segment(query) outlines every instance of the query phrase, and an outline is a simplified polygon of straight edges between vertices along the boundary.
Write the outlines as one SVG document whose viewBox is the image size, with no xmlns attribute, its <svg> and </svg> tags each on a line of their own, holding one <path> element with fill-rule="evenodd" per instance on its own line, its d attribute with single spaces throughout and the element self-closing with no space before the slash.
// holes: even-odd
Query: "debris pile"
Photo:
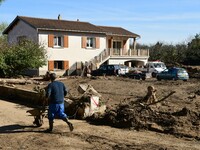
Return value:
<svg viewBox="0 0 200 150">
<path fill-rule="evenodd" d="M 152 103 L 145 103 L 141 100 L 137 100 L 129 99 L 124 100 L 117 105 L 111 108 L 107 108 L 105 114 L 100 114 L 96 113 L 91 116 L 87 118 L 87 121 L 94 124 L 101 124 L 108 125 L 113 127 L 122 128 L 126 128 L 136 130 L 142 130 L 140 129 L 155 131 L 164 133 L 171 134 L 178 136 L 191 137 L 200 140 L 200 132 L 199 128 L 200 122 L 200 112 L 195 112 L 190 110 L 185 107 L 175 112 L 170 112 L 163 109 L 162 108 L 161 102 L 174 93 L 173 91 L 166 96 L 160 100 Z M 155 105 L 159 103 L 159 106 Z"/>
<path fill-rule="evenodd" d="M 79 85 L 77 90 L 81 95 L 77 97 L 73 96 L 69 93 L 69 97 L 65 100 L 65 112 L 70 116 L 68 117 L 79 119 L 84 119 L 92 115 L 96 112 L 100 113 L 104 113 L 105 109 L 105 105 L 101 104 L 101 95 L 89 84 L 85 83 Z"/>
<path fill-rule="evenodd" d="M 200 78 L 200 68 L 197 66 L 183 66 L 187 71 L 191 79 L 192 78 Z"/>
<path fill-rule="evenodd" d="M 133 101 L 125 100 L 113 108 L 111 108 L 107 109 L 105 114 L 103 116 L 99 116 L 95 115 L 89 118 L 88 117 L 88 121 L 96 121 L 101 122 L 114 127 L 121 128 L 129 128 L 138 130 L 141 129 L 148 129 L 152 127 L 152 125 L 155 126 L 155 124 L 156 124 L 161 126 L 165 128 L 162 130 L 169 130 L 170 126 L 174 126 L 175 120 L 173 116 L 168 114 L 162 113 L 160 113 L 153 109 L 149 106 L 143 105 L 144 104 L 137 101 Z"/>
<path fill-rule="evenodd" d="M 101 124 L 108 125 L 113 127 L 122 128 L 126 128 L 136 130 L 144 129 L 147 130 L 155 131 L 165 133 L 173 134 L 179 136 L 191 137 L 195 138 L 200 139 L 199 127 L 200 123 L 200 113 L 196 112 L 194 112 L 186 108 L 181 109 L 180 111 L 174 112 L 164 112 L 161 110 L 155 109 L 148 106 L 146 107 L 142 105 L 139 103 L 132 101 L 131 101 L 127 103 L 124 102 L 111 109 L 107 109 L 105 114 L 104 115 L 100 115 L 96 113 L 92 115 L 93 116 L 87 118 L 87 122 L 88 121 L 94 124 Z"/>
</svg>

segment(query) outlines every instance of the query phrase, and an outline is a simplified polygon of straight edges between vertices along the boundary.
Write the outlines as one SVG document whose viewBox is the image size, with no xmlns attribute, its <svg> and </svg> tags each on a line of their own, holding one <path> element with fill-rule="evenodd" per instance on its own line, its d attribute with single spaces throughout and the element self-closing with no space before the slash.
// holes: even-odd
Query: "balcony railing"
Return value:
<svg viewBox="0 0 200 150">
<path fill-rule="evenodd" d="M 149 50 L 147 49 L 135 49 L 137 50 L 131 49 L 127 50 L 123 49 L 107 49 L 103 50 L 98 56 L 94 56 L 96 57 L 91 61 L 94 63 L 100 63 L 106 59 L 110 57 L 137 57 L 137 56 L 139 57 L 144 56 L 148 57 L 149 55 Z"/>
</svg>

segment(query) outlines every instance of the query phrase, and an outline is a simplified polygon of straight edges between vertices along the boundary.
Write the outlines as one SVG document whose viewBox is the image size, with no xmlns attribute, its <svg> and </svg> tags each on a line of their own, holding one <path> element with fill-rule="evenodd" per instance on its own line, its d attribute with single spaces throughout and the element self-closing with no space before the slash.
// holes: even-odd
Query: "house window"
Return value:
<svg viewBox="0 0 200 150">
<path fill-rule="evenodd" d="M 62 61 L 54 61 L 54 69 L 57 70 L 63 70 L 64 68 L 64 62 Z"/>
<path fill-rule="evenodd" d="M 121 45 L 121 41 L 113 41 L 113 48 L 116 49 L 121 49 L 122 48 Z"/>
<path fill-rule="evenodd" d="M 96 41 L 94 37 L 87 37 L 87 48 L 95 48 L 96 46 L 95 40 Z"/>
<path fill-rule="evenodd" d="M 27 38 L 26 36 L 20 36 L 16 38 L 18 39 L 17 40 L 18 44 L 23 44 Z"/>
<path fill-rule="evenodd" d="M 61 36 L 54 36 L 54 47 L 63 47 L 63 43 L 65 43 L 63 41 L 63 37 Z"/>
<path fill-rule="evenodd" d="M 120 49 L 122 48 L 121 45 L 121 41 L 113 41 L 113 54 L 116 55 L 120 55 Z"/>
<path fill-rule="evenodd" d="M 59 70 L 65 70 L 69 69 L 69 61 L 68 60 L 58 61 L 54 60 L 56 61 L 52 60 L 49 60 L 51 61 L 48 61 L 48 70 L 51 71 L 56 70 L 54 71 Z"/>
</svg>

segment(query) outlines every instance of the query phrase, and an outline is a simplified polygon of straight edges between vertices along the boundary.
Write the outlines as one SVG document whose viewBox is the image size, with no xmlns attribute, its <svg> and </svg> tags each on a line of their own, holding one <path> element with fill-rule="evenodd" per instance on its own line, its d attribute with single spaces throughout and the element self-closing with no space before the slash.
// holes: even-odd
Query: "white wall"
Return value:
<svg viewBox="0 0 200 150">
<path fill-rule="evenodd" d="M 118 59 L 110 59 L 109 62 L 109 64 L 124 64 L 125 60 L 120 59 L 122 60 Z"/>
<path fill-rule="evenodd" d="M 115 58 L 109 59 L 109 64 L 123 64 L 127 61 L 140 61 L 144 63 L 142 64 L 146 64 L 148 60 L 148 58 L 143 58 L 137 57 L 139 58 L 134 58 L 130 59 L 130 58 L 119 59 Z"/>
<path fill-rule="evenodd" d="M 39 34 L 39 43 L 45 46 L 46 50 L 47 50 L 48 60 L 68 60 L 69 62 L 69 68 L 70 68 L 77 62 L 83 61 L 81 62 L 89 61 L 102 52 L 106 47 L 106 37 L 95 35 L 96 37 L 100 37 L 100 48 L 98 49 L 88 49 L 82 48 L 82 36 L 87 36 L 85 35 L 72 35 L 66 34 L 64 35 L 68 35 L 68 48 L 52 48 L 48 47 L 48 34 L 44 33 L 40 33 L 42 34 Z M 48 69 L 48 66 L 42 66 L 44 67 L 40 68 L 40 75 L 45 74 Z M 89 36 L 91 35 L 86 35 Z"/>
</svg>

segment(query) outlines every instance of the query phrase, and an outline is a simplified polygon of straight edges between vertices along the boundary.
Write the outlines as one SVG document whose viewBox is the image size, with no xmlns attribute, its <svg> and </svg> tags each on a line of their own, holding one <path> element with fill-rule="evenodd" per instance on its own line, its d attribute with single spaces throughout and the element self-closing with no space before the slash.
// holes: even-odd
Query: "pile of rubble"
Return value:
<svg viewBox="0 0 200 150">
<path fill-rule="evenodd" d="M 78 89 L 77 89 L 80 95 L 76 97 L 69 93 L 68 92 L 69 96 L 65 99 L 65 111 L 68 115 L 71 118 L 80 119 L 84 119 L 93 115 L 93 114 L 98 112 L 98 113 L 102 114 L 105 112 L 106 106 L 101 103 L 101 98 L 102 96 L 89 84 L 85 83 L 78 85 Z"/>
<path fill-rule="evenodd" d="M 200 67 L 198 66 L 194 67 L 196 66 L 183 66 L 187 71 L 191 79 L 192 78 L 200 78 Z"/>
<path fill-rule="evenodd" d="M 196 112 L 188 109 L 185 107 L 175 112 L 168 112 L 163 109 L 159 102 L 165 101 L 167 97 L 173 94 L 173 91 L 169 95 L 156 102 L 148 103 L 142 100 L 138 100 L 128 99 L 124 100 L 119 104 L 110 108 L 107 108 L 104 114 L 100 114 L 96 113 L 91 116 L 87 118 L 87 121 L 94 124 L 108 125 L 114 127 L 120 128 L 124 128 L 136 130 L 148 130 L 171 134 L 178 136 L 191 137 L 200 140 L 200 135 L 199 131 L 200 125 L 200 112 Z"/>
<path fill-rule="evenodd" d="M 65 100 L 65 104 L 66 112 L 71 118 L 80 119 L 84 119 L 91 123 L 96 124 L 103 125 L 107 125 L 118 128 L 125 128 L 133 130 L 148 130 L 170 134 L 178 136 L 191 137 L 200 140 L 200 135 L 199 131 L 200 123 L 200 112 L 196 112 L 185 107 L 180 110 L 173 112 L 169 112 L 162 108 L 162 103 L 166 101 L 175 91 L 170 91 L 167 95 L 160 99 L 157 98 L 156 95 L 157 90 L 152 86 L 147 86 L 147 94 L 141 99 L 125 99 L 118 104 L 113 106 L 107 106 L 101 103 L 102 96 L 89 84 L 85 83 L 86 84 L 80 84 L 77 90 L 80 94 L 80 96 L 75 97 L 69 94 L 68 98 Z"/>
</svg>

